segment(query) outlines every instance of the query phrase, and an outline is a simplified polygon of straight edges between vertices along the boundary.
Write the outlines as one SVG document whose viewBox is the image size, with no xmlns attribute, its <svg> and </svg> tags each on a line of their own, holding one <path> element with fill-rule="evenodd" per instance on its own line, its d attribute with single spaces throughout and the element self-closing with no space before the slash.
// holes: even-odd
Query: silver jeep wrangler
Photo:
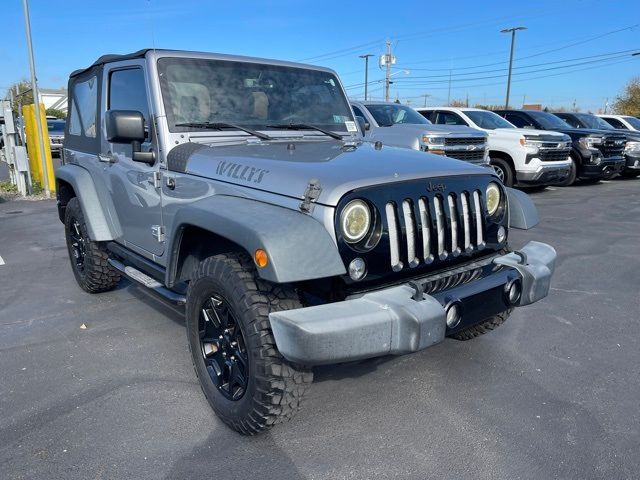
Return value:
<svg viewBox="0 0 640 480">
<path fill-rule="evenodd" d="M 491 330 L 506 320 L 513 308 L 536 302 L 547 295 L 556 257 L 554 248 L 534 241 L 515 252 L 507 244 L 509 228 L 531 228 L 537 221 L 537 211 L 524 193 L 504 187 L 489 169 L 437 155 L 365 142 L 337 75 L 329 69 L 285 62 L 203 53 L 143 50 L 132 54 L 102 56 L 91 67 L 71 73 L 69 84 L 70 104 L 64 144 L 64 165 L 56 171 L 59 216 L 64 225 L 73 273 L 82 289 L 94 293 L 113 289 L 123 276 L 178 304 L 185 304 L 187 336 L 197 376 L 210 405 L 226 424 L 244 434 L 254 434 L 293 416 L 312 380 L 312 366 L 422 350 L 449 337 L 466 340 Z"/>
</svg>

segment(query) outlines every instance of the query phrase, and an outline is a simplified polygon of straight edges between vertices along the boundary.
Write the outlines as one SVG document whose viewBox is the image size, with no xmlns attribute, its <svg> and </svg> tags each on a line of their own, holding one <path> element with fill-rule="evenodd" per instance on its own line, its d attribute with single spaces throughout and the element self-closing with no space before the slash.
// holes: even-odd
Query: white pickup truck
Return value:
<svg viewBox="0 0 640 480">
<path fill-rule="evenodd" d="M 447 125 L 464 125 L 488 132 L 489 155 L 491 164 L 505 185 L 512 186 L 516 184 L 541 186 L 561 183 L 569 175 L 571 164 L 570 156 L 571 140 L 567 135 L 554 132 L 518 128 L 493 112 L 474 108 L 428 107 L 416 109 L 434 124 Z"/>
</svg>

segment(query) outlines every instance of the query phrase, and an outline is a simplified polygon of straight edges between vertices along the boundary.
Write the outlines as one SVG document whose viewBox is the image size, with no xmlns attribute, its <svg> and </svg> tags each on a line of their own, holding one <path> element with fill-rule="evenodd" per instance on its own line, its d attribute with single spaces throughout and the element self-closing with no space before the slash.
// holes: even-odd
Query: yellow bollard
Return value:
<svg viewBox="0 0 640 480">
<path fill-rule="evenodd" d="M 37 128 L 35 110 L 35 106 L 32 104 L 23 106 L 23 116 L 24 120 L 29 163 L 32 180 L 36 181 L 44 188 L 43 178 L 44 178 L 39 144 L 37 136 Z M 44 105 L 40 104 L 41 121 L 43 134 L 44 152 L 46 160 L 47 175 L 50 191 L 55 193 L 55 179 L 47 125 Z"/>
</svg>

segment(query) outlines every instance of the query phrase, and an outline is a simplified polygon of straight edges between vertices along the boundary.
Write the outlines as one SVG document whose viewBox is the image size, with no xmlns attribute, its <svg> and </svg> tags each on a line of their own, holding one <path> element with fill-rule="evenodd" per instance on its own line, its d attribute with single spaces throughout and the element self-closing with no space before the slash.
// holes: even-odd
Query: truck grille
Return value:
<svg viewBox="0 0 640 480">
<path fill-rule="evenodd" d="M 570 149 L 541 149 L 539 152 L 539 157 L 541 161 L 562 161 L 567 160 L 570 154 Z"/>
<path fill-rule="evenodd" d="M 598 146 L 598 148 L 602 153 L 604 158 L 618 157 L 622 157 L 626 144 L 625 137 L 609 137 L 604 140 L 604 143 Z"/>
<path fill-rule="evenodd" d="M 431 198 L 405 199 L 399 204 L 392 201 L 387 202 L 384 211 L 388 228 L 389 240 L 390 265 L 393 271 L 397 272 L 408 266 L 412 268 L 459 256 L 463 252 L 468 254 L 484 248 L 486 244 L 486 238 L 483 217 L 482 195 L 479 189 L 469 192 L 441 194 L 436 195 Z"/>
<path fill-rule="evenodd" d="M 460 160 L 469 161 L 473 162 L 474 161 L 480 162 L 484 161 L 485 155 L 485 150 L 476 150 L 474 151 L 457 151 L 445 152 L 446 156 L 452 158 Z"/>
<path fill-rule="evenodd" d="M 485 137 L 468 137 L 464 138 L 456 137 L 449 138 L 445 137 L 445 146 L 471 145 L 480 145 L 485 143 L 486 141 Z"/>
</svg>

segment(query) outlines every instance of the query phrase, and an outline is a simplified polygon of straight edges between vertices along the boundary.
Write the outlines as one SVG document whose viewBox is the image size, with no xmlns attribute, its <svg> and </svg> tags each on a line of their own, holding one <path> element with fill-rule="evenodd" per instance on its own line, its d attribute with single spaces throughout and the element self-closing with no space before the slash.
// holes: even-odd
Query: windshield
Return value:
<svg viewBox="0 0 640 480">
<path fill-rule="evenodd" d="M 634 129 L 639 130 L 640 130 L 640 119 L 630 116 L 624 116 L 623 118 L 630 124 L 632 125 Z"/>
<path fill-rule="evenodd" d="M 65 122 L 63 121 L 50 121 L 48 122 L 47 123 L 47 127 L 50 134 L 54 133 L 55 134 L 60 134 L 64 133 L 65 126 Z"/>
<path fill-rule="evenodd" d="M 379 126 L 389 126 L 397 124 L 431 124 L 428 120 L 416 111 L 409 107 L 398 104 L 369 104 L 365 106 L 369 111 Z"/>
<path fill-rule="evenodd" d="M 272 124 L 304 123 L 339 132 L 357 132 L 351 112 L 337 78 L 332 73 L 309 69 L 233 61 L 189 58 L 160 58 L 158 62 L 161 89 L 169 128 L 173 132 L 193 130 L 191 126 L 181 127 L 175 125 L 181 123 L 221 122 L 239 125 L 261 130 Z"/>
<path fill-rule="evenodd" d="M 465 114 L 480 128 L 492 130 L 498 128 L 515 128 L 514 126 L 503 118 L 493 112 L 485 111 L 464 111 Z"/>
<path fill-rule="evenodd" d="M 547 112 L 537 111 L 528 111 L 527 113 L 538 123 L 540 124 L 542 128 L 547 130 L 562 129 L 571 129 L 572 127 L 567 123 L 563 120 L 555 115 Z"/>
<path fill-rule="evenodd" d="M 615 129 L 604 120 L 594 115 L 588 114 L 575 114 L 578 119 L 589 128 L 594 129 L 603 129 L 610 130 Z"/>
</svg>

